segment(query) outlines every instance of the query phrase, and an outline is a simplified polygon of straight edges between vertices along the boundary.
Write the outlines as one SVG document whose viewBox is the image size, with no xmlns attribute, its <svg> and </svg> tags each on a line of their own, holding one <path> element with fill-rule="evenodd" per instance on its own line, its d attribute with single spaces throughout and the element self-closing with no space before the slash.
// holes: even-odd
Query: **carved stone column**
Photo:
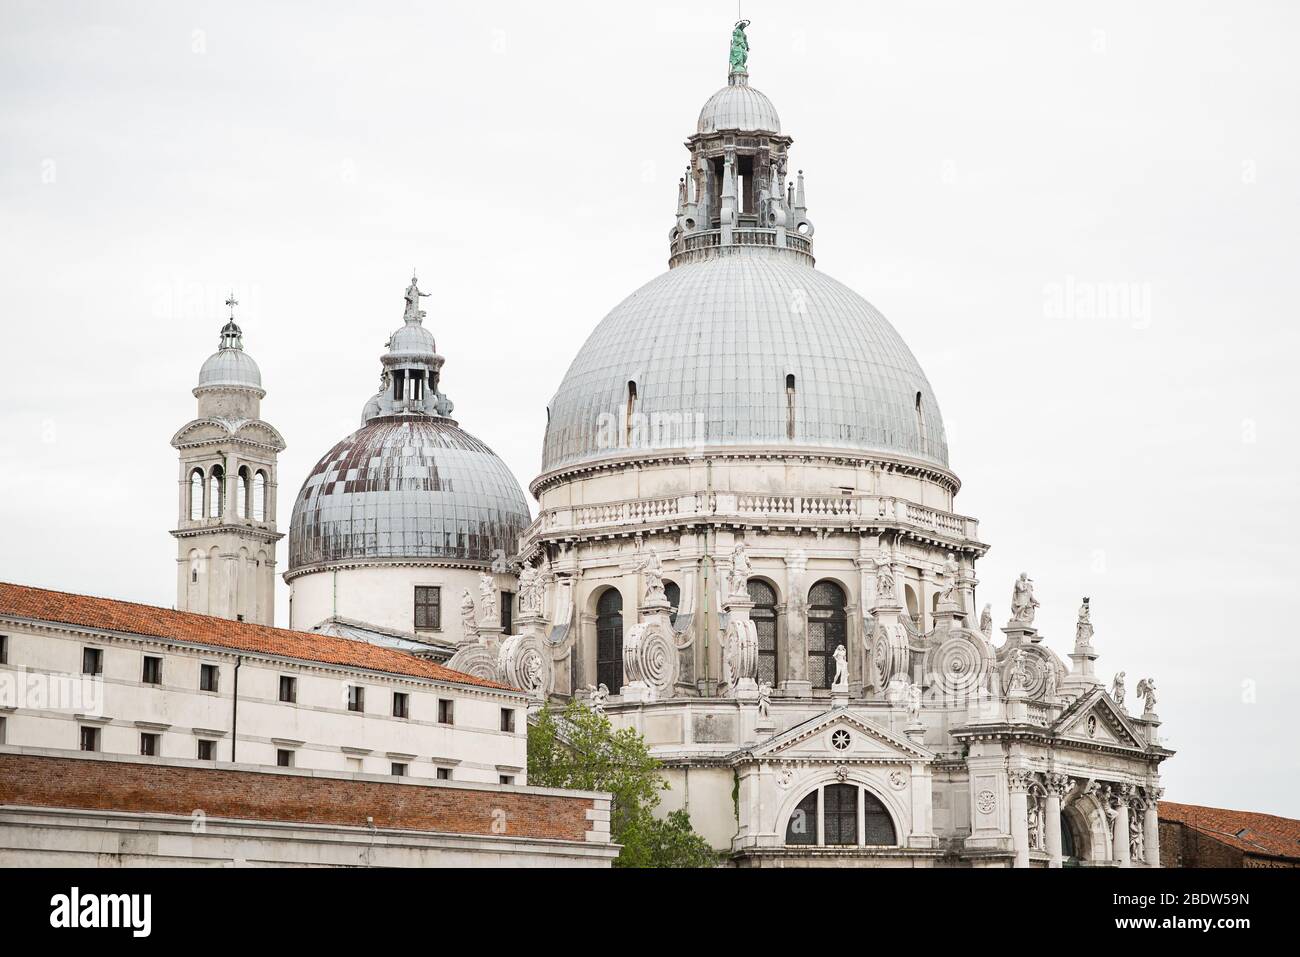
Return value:
<svg viewBox="0 0 1300 957">
<path fill-rule="evenodd" d="M 795 548 L 786 557 L 786 628 L 787 640 L 786 679 L 781 682 L 782 688 L 788 694 L 800 697 L 810 697 L 812 693 L 811 684 L 808 678 L 807 633 L 807 600 L 804 592 L 807 557 L 805 551 Z"/>
<path fill-rule="evenodd" d="M 1052 773 L 1047 776 L 1047 792 L 1045 800 L 1045 836 L 1050 868 L 1061 868 L 1063 863 L 1063 855 L 1061 837 L 1061 810 L 1065 794 L 1070 790 L 1069 778 L 1059 773 Z"/>
<path fill-rule="evenodd" d="M 1131 863 L 1130 859 L 1129 804 L 1133 789 L 1131 785 L 1121 785 L 1118 790 L 1118 801 L 1113 822 L 1113 852 L 1115 860 L 1120 867 L 1129 867 Z"/>
<path fill-rule="evenodd" d="M 1027 769 L 1013 769 L 1008 772 L 1008 785 L 1010 793 L 1010 823 L 1012 840 L 1015 853 L 1015 868 L 1029 868 L 1029 848 L 1027 792 L 1033 776 Z"/>
</svg>

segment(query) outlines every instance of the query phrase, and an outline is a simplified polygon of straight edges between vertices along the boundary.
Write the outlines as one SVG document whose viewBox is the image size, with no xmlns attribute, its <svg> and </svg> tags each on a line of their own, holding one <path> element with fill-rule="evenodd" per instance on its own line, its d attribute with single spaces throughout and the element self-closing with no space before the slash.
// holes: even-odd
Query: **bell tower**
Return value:
<svg viewBox="0 0 1300 957">
<path fill-rule="evenodd" d="M 231 316 L 221 331 L 218 350 L 203 363 L 193 395 L 197 398 L 197 417 L 180 429 L 170 442 L 179 454 L 178 491 L 178 521 L 171 533 L 178 541 L 176 609 L 273 626 L 276 547 L 283 535 L 277 531 L 277 458 L 286 445 L 278 430 L 260 419 L 260 401 L 265 397 L 258 365 L 243 348 L 242 332 L 233 315 L 237 303 L 233 295 L 226 301 Z"/>
</svg>

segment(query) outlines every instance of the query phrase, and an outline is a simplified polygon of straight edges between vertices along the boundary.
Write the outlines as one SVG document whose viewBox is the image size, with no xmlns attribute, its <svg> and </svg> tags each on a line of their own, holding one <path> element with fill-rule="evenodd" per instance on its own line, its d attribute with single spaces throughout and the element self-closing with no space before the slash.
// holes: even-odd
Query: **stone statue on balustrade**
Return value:
<svg viewBox="0 0 1300 957">
<path fill-rule="evenodd" d="M 477 638 L 477 618 L 475 602 L 469 590 L 464 588 L 461 603 L 460 610 L 462 625 L 463 640 L 472 641 Z"/>
<path fill-rule="evenodd" d="M 752 566 L 748 557 L 746 547 L 743 542 L 738 542 L 733 552 L 732 568 L 729 574 L 729 593 L 732 598 L 748 599 L 747 583 L 752 573 Z"/>
<path fill-rule="evenodd" d="M 960 568 L 954 554 L 949 552 L 943 566 L 937 600 L 940 605 L 955 604 L 955 590 L 957 586 Z"/>
<path fill-rule="evenodd" d="M 478 620 L 481 625 L 495 626 L 500 622 L 496 591 L 495 580 L 491 574 L 484 573 L 480 576 L 478 610 Z"/>
<path fill-rule="evenodd" d="M 1032 580 L 1028 578 L 1027 573 L 1022 572 L 1014 584 L 1011 602 L 1012 618 L 1013 623 L 1032 625 L 1039 603 L 1034 596 Z"/>
<path fill-rule="evenodd" d="M 1076 647 L 1090 647 L 1094 629 L 1090 622 L 1090 598 L 1084 597 L 1078 613 L 1078 618 L 1076 628 Z"/>
<path fill-rule="evenodd" d="M 641 565 L 641 569 L 645 579 L 643 605 L 658 605 L 667 603 L 663 580 L 663 571 L 662 564 L 657 552 L 653 549 L 648 549 L 646 556 Z"/>
<path fill-rule="evenodd" d="M 1136 694 L 1144 700 L 1144 715 L 1149 715 L 1154 714 L 1157 701 L 1155 683 L 1153 678 L 1145 678 L 1140 680 L 1136 687 Z"/>
<path fill-rule="evenodd" d="M 541 573 L 530 564 L 524 564 L 519 574 L 519 608 L 522 616 L 537 616 L 541 614 L 542 610 L 544 590 Z"/>
<path fill-rule="evenodd" d="M 1112 681 L 1111 696 L 1120 711 L 1125 711 L 1125 702 L 1126 690 L 1125 685 L 1126 673 L 1123 671 L 1116 673 Z"/>
<path fill-rule="evenodd" d="M 835 672 L 832 687 L 832 691 L 846 691 L 848 687 L 847 656 L 845 646 L 841 644 L 837 646 L 834 652 Z"/>
</svg>

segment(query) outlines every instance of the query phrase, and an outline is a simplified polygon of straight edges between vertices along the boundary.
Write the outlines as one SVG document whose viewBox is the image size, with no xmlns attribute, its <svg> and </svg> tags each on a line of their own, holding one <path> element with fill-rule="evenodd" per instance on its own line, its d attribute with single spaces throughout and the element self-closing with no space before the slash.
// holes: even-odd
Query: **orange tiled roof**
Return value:
<svg viewBox="0 0 1300 957">
<path fill-rule="evenodd" d="M 1158 805 L 1158 815 L 1161 820 L 1181 823 L 1247 853 L 1282 858 L 1300 859 L 1300 821 L 1263 813 L 1214 808 L 1161 801 Z"/>
<path fill-rule="evenodd" d="M 0 615 L 51 622 L 174 641 L 338 665 L 372 671 L 496 689 L 514 690 L 504 685 L 453 670 L 409 654 L 359 641 L 320 634 L 306 633 L 117 600 L 75 594 L 0 582 Z"/>
</svg>

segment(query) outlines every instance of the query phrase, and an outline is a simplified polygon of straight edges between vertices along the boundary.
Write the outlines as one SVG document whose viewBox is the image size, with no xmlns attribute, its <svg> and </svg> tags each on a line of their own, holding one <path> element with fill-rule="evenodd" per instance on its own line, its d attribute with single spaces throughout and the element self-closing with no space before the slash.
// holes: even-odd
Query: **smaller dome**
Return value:
<svg viewBox="0 0 1300 957">
<path fill-rule="evenodd" d="M 732 76 L 732 82 L 715 93 L 706 103 L 701 111 L 697 126 L 697 132 L 703 134 L 732 130 L 780 134 L 780 120 L 776 110 L 769 98 L 761 92 L 748 86 L 741 75 L 737 74 Z"/>
<path fill-rule="evenodd" d="M 222 348 L 207 359 L 200 368 L 198 388 L 221 387 L 234 387 L 262 389 L 260 370 L 254 359 L 240 348 Z"/>
<path fill-rule="evenodd" d="M 417 355 L 426 356 L 434 354 L 436 350 L 434 336 L 430 331 L 417 322 L 409 322 L 394 333 L 390 339 L 388 346 L 388 355 Z"/>
</svg>

